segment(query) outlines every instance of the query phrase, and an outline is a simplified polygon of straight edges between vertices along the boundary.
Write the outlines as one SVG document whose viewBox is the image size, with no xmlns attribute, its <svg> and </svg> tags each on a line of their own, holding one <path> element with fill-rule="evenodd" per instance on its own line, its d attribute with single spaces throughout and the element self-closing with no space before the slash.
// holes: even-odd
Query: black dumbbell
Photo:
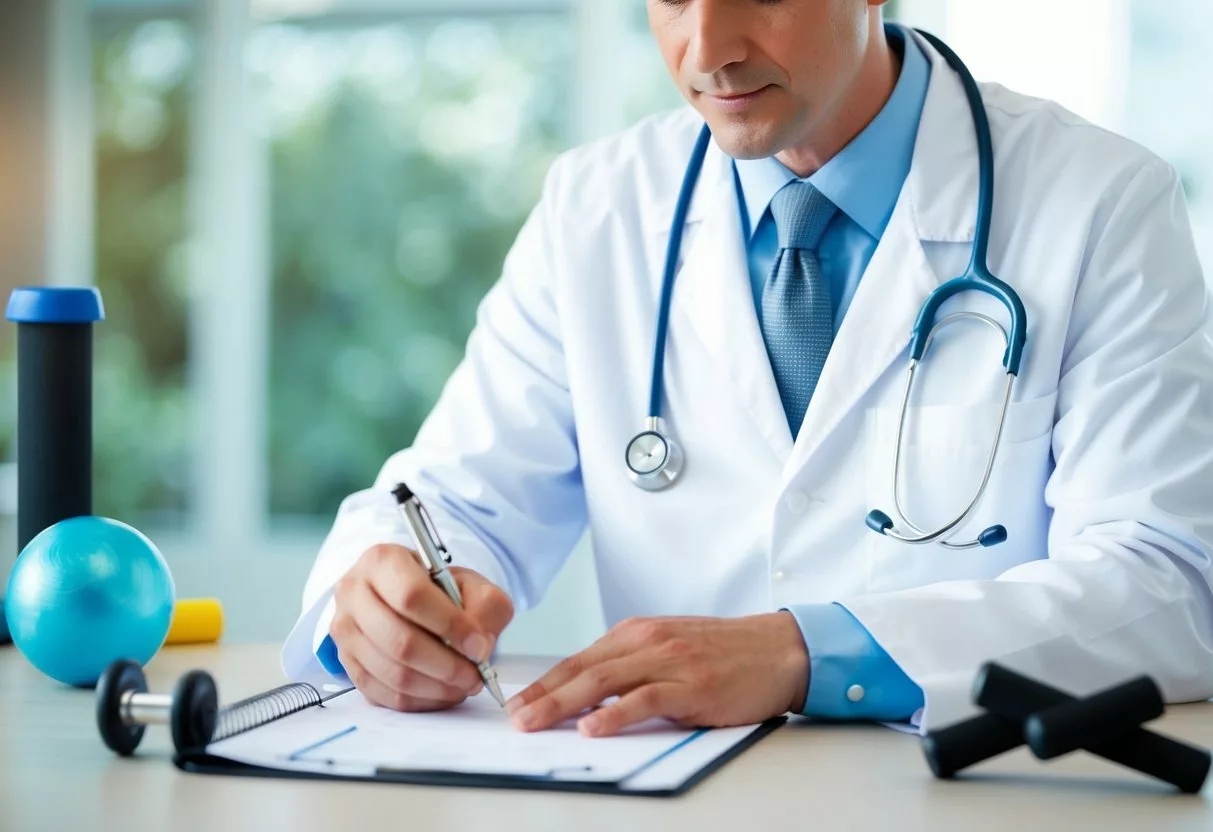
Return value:
<svg viewBox="0 0 1213 832">
<path fill-rule="evenodd" d="M 209 743 L 214 735 L 218 711 L 218 695 L 214 679 L 205 671 L 193 670 L 181 677 L 171 695 L 149 693 L 146 678 L 140 665 L 130 660 L 117 660 L 109 665 L 98 680 L 96 687 L 96 718 L 99 731 L 106 745 L 120 756 L 130 756 L 141 742 L 146 726 L 152 724 L 169 724 L 174 745 L 178 751 L 202 747 Z"/>
<path fill-rule="evenodd" d="M 992 662 L 982 666 L 973 685 L 973 702 L 987 711 L 925 735 L 921 744 L 932 772 L 941 779 L 951 778 L 963 769 L 1026 744 L 1039 759 L 1051 759 L 1080 749 L 1171 784 L 1184 793 L 1200 793 L 1213 764 L 1211 752 L 1147 730 L 1141 724 L 1162 714 L 1164 699 L 1152 679 L 1142 676 L 1087 697 L 1077 697 Z"/>
</svg>

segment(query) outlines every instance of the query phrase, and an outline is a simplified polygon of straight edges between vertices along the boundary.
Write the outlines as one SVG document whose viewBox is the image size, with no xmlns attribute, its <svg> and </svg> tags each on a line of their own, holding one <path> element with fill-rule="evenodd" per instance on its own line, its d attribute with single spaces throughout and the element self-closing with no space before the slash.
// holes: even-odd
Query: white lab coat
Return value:
<svg viewBox="0 0 1213 832">
<path fill-rule="evenodd" d="M 1010 538 L 998 547 L 962 551 L 900 544 L 866 529 L 863 518 L 872 507 L 892 512 L 892 453 L 912 322 L 930 290 L 964 271 L 974 233 L 978 181 L 975 137 L 960 80 L 921 39 L 934 67 L 908 180 L 841 327 L 796 442 L 791 438 L 754 313 L 730 160 L 713 144 L 689 212 L 666 352 L 663 416 L 688 455 L 684 474 L 667 492 L 642 492 L 625 476 L 624 449 L 645 415 L 662 265 L 681 177 L 701 121 L 690 109 L 656 117 L 560 157 L 482 308 L 466 354 L 413 445 L 388 459 L 374 487 L 345 500 L 304 589 L 301 615 L 283 649 L 284 668 L 297 679 L 321 673 L 313 652 L 332 612 L 331 587 L 370 544 L 411 539 L 396 520 L 387 490 L 404 479 L 426 499 L 456 562 L 478 569 L 507 590 L 520 610 L 537 603 L 586 527 L 590 530 L 606 620 L 645 615 L 741 616 L 800 603 L 840 601 L 925 692 L 924 731 L 971 714 L 970 690 L 976 667 L 992 659 L 1080 694 L 1147 672 L 1173 701 L 1213 697 L 1213 604 L 1213 357 L 1205 330 L 1207 296 L 1178 179 L 1172 168 L 1145 150 L 1048 103 L 983 84 L 997 162 L 990 269 L 1020 292 L 1028 314 L 1028 343 L 987 495 L 967 531 L 1002 522 Z M 981 324 L 962 323 L 941 331 L 924 364 L 906 442 L 907 511 L 922 526 L 941 521 L 967 502 L 984 463 L 1002 400 L 1001 339 Z M 1006 316 L 988 297 L 970 291 L 945 305 Z"/>
</svg>

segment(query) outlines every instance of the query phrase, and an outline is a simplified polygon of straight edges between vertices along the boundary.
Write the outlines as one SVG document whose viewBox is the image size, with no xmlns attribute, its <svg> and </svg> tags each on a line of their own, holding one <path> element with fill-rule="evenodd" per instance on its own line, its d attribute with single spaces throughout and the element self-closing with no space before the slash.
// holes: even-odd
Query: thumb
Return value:
<svg viewBox="0 0 1213 832">
<path fill-rule="evenodd" d="M 496 639 L 513 618 L 514 612 L 513 604 L 509 597 L 503 590 L 479 573 L 462 567 L 450 567 L 460 590 L 465 610 L 484 633 Z"/>
</svg>

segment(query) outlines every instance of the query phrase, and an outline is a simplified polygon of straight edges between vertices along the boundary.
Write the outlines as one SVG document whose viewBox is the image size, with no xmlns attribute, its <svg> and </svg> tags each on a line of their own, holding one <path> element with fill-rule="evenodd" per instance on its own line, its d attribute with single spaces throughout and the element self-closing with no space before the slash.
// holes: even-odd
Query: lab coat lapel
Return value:
<svg viewBox="0 0 1213 832">
<path fill-rule="evenodd" d="M 883 235 L 858 286 L 830 352 L 785 471 L 785 484 L 803 468 L 839 425 L 881 379 L 894 361 L 906 355 L 914 323 L 929 293 L 955 274 L 939 275 L 931 268 L 922 241 L 971 243 L 974 235 L 977 194 L 977 151 L 971 116 L 960 79 L 922 38 L 918 41 L 932 63 L 932 75 L 921 118 L 911 170 Z"/>
<path fill-rule="evenodd" d="M 672 315 L 684 317 L 712 356 L 715 367 L 731 383 L 731 397 L 746 411 L 782 465 L 792 452 L 792 438 L 773 375 L 754 306 L 731 159 L 714 144 L 710 148 L 700 180 L 702 219 L 697 225 L 675 287 Z M 727 406 L 726 396 L 717 406 Z"/>
</svg>

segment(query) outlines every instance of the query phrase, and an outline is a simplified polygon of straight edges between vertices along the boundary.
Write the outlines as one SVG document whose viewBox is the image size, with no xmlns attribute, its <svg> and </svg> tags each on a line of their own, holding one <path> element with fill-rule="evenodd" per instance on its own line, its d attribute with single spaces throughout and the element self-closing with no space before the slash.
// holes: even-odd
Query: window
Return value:
<svg viewBox="0 0 1213 832">
<path fill-rule="evenodd" d="M 1182 178 L 1206 275 L 1213 281 L 1213 109 L 1213 85 L 1207 71 L 1207 47 L 1213 37 L 1213 6 L 1205 0 L 1182 0 L 1167 4 L 1138 0 L 1095 6 L 1082 0 L 1026 0 L 974 3 L 963 0 L 898 0 L 898 12 L 906 24 L 927 26 L 949 41 L 979 79 L 999 82 L 1019 92 L 1053 99 L 1084 118 L 1137 141 L 1176 167 Z"/>
<path fill-rule="evenodd" d="M 629 124 L 648 114 L 688 105 L 667 70 L 650 28 L 646 1 L 629 4 L 626 34 L 620 47 L 621 57 L 620 63 L 625 90 L 625 118 Z"/>
<path fill-rule="evenodd" d="M 1213 81 L 1208 72 L 1208 47 L 1213 41 L 1213 5 L 1204 0 L 1186 0 L 1165 4 L 1141 0 L 1133 0 L 1130 15 L 1129 67 L 1122 130 L 1175 165 L 1182 178 L 1207 279 L 1213 280 L 1213 103 Z"/>
<path fill-rule="evenodd" d="M 189 431 L 187 324 L 187 179 L 194 35 L 187 22 L 171 19 L 101 21 L 93 28 L 94 144 L 96 186 L 94 255 L 95 277 L 106 307 L 106 320 L 95 327 L 94 404 L 94 511 L 156 528 L 179 528 L 188 507 Z"/>
<path fill-rule="evenodd" d="M 269 451 L 269 509 L 273 515 L 330 519 L 343 496 L 369 484 L 389 453 L 408 444 L 459 360 L 480 299 L 498 276 L 506 252 L 535 201 L 551 158 L 569 142 L 570 25 L 566 15 L 505 15 L 495 17 L 421 18 L 349 28 L 272 24 L 254 32 L 250 53 L 270 143 L 273 286 L 271 300 Z"/>
</svg>

